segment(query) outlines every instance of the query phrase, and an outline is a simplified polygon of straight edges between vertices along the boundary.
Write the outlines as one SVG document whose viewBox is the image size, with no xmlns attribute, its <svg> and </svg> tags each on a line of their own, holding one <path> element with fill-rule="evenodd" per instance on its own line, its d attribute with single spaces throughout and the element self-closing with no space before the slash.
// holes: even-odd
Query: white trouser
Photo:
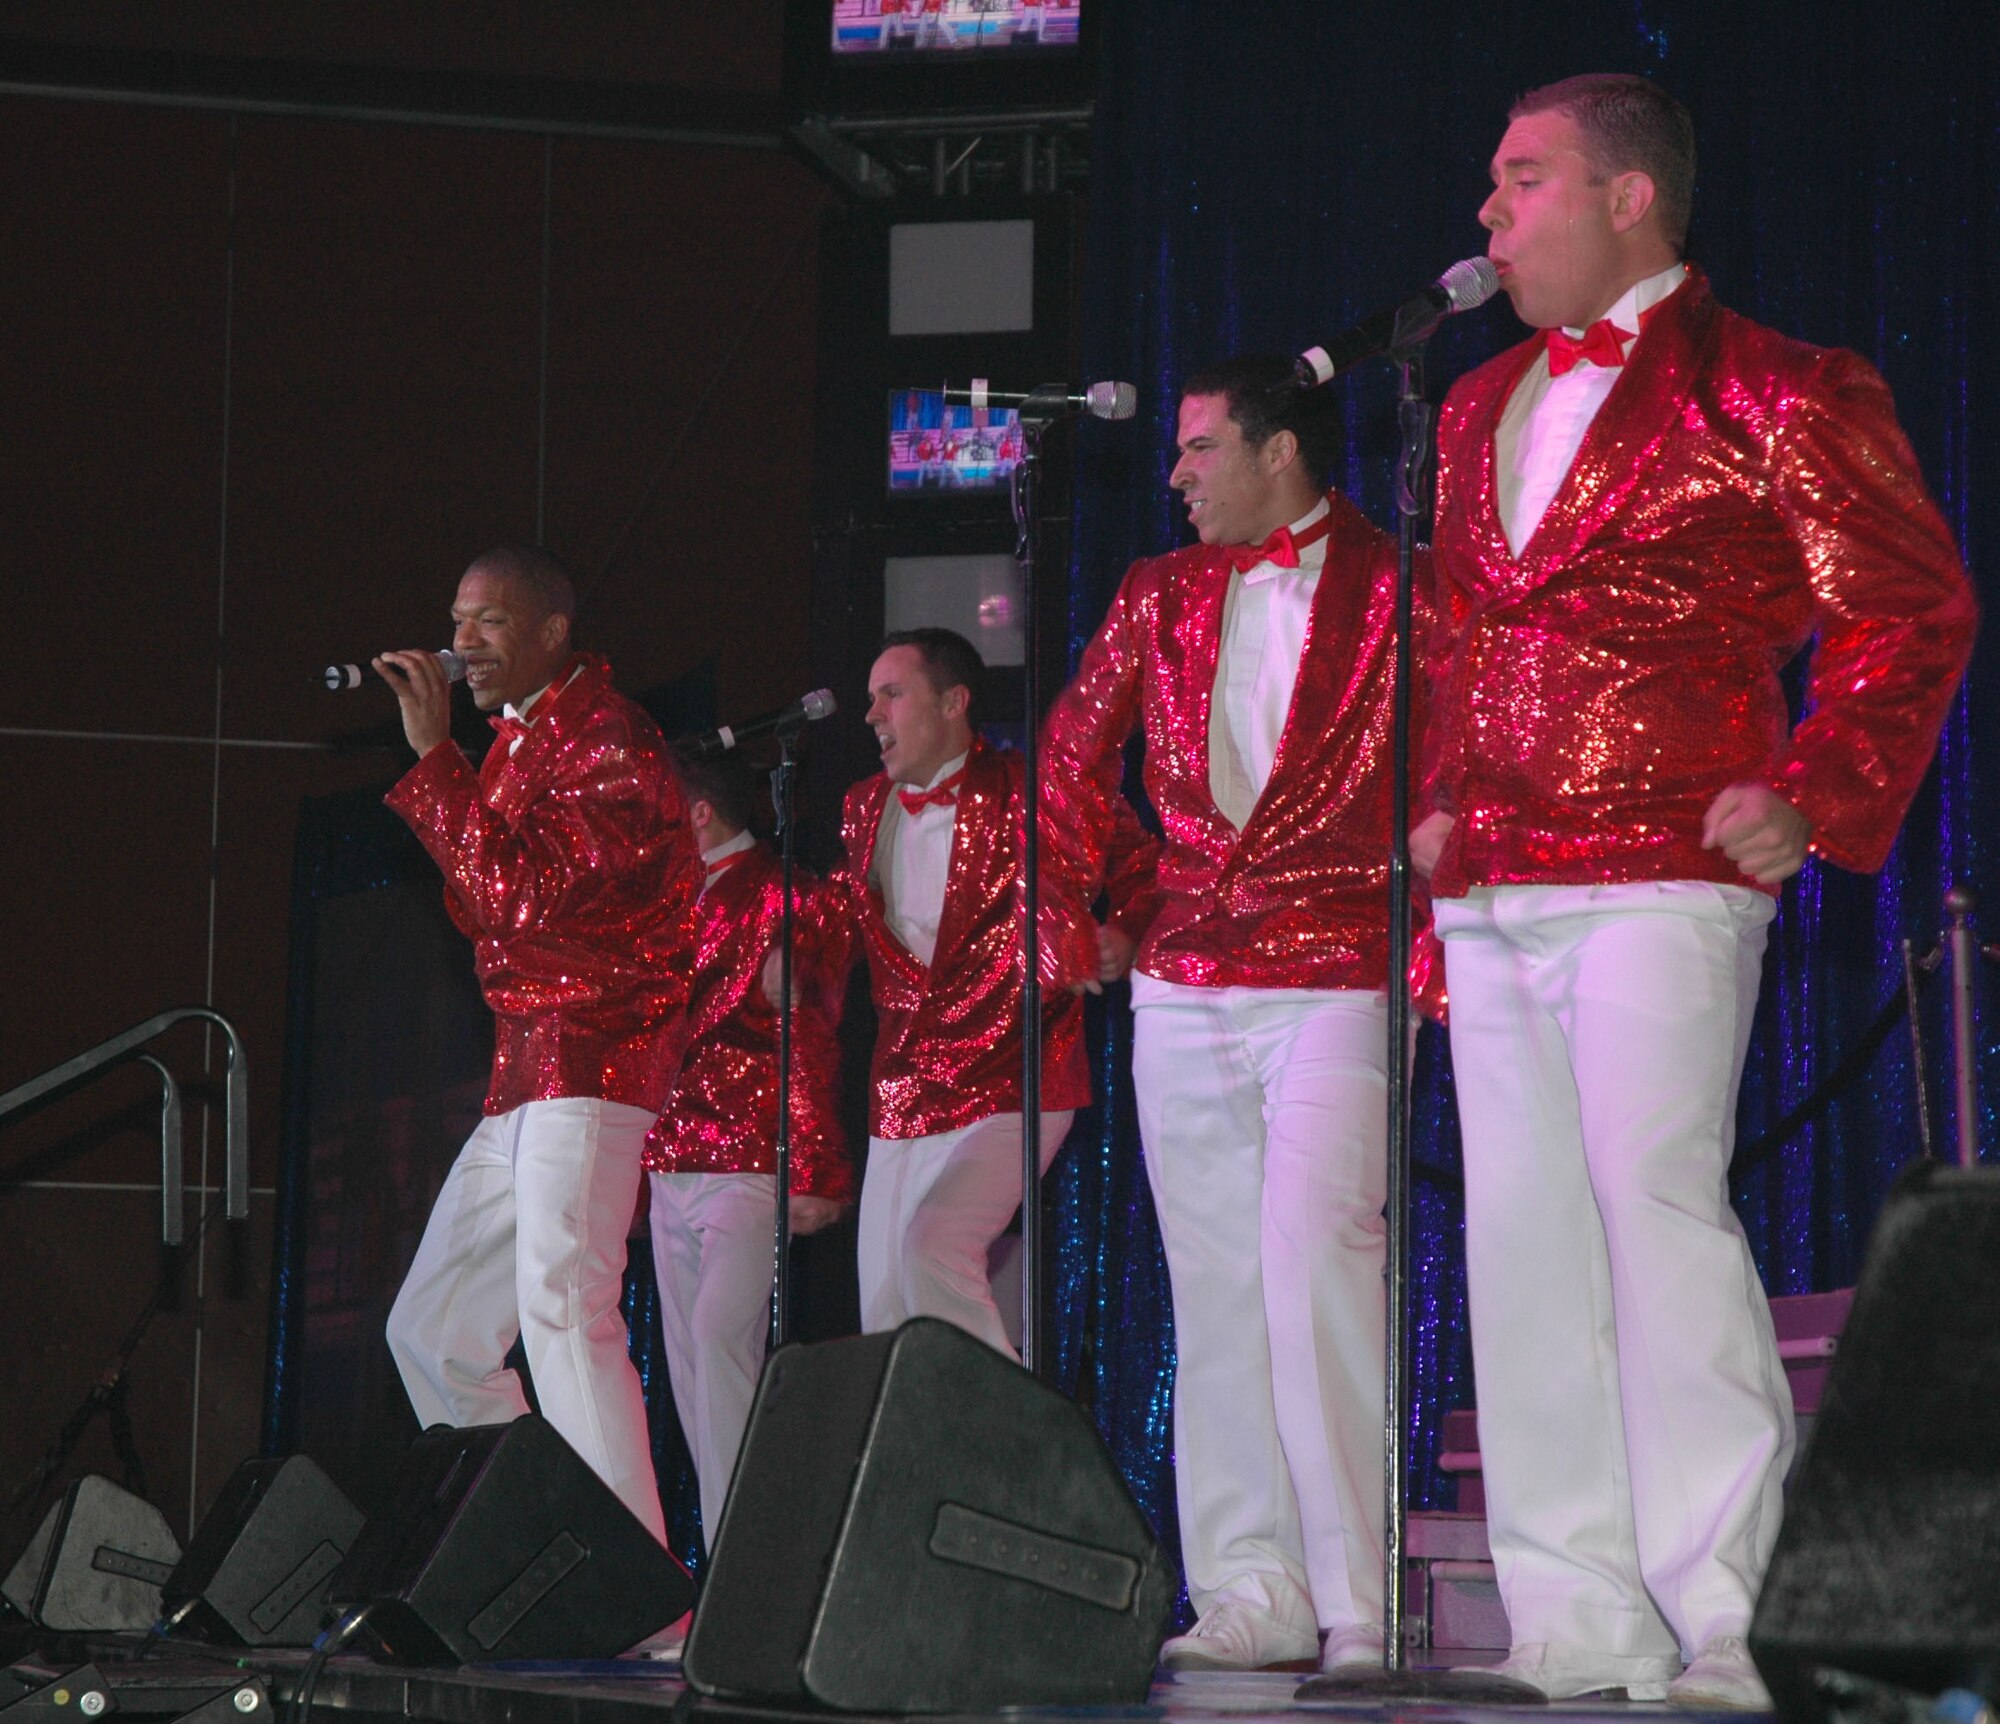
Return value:
<svg viewBox="0 0 2000 1724">
<path fill-rule="evenodd" d="M 1456 1088 L 1464 1135 L 1469 1293 L 1489 1536 L 1515 1644 L 1544 1642 L 1621 1655 L 1691 1654 L 1716 1636 L 1744 1634 L 1777 1531 L 1794 1421 L 1764 1291 L 1727 1194 L 1737 1095 L 1773 900 L 1746 888 L 1685 882 L 1483 888 L 1433 906 L 1446 957 Z"/>
<path fill-rule="evenodd" d="M 993 1115 L 965 1127 L 916 1139 L 870 1139 L 858 1214 L 857 1262 L 862 1330 L 867 1334 L 892 1329 L 911 1317 L 930 1316 L 952 1322 L 1008 1356 L 1015 1357 L 993 1297 L 988 1272 L 988 1251 L 1020 1206 L 1022 1194 L 1022 1115 L 1011 1112 Z M 1040 1164 L 1045 1171 L 1067 1137 L 1074 1113 L 1064 1111 L 1041 1114 Z"/>
<path fill-rule="evenodd" d="M 774 1257 L 776 1177 L 757 1173 L 657 1173 L 650 1174 L 649 1217 L 666 1357 L 675 1405 L 696 1468 L 704 1533 L 712 1555 L 724 1502 L 748 1420 L 767 1344 Z"/>
<path fill-rule="evenodd" d="M 1223 1601 L 1243 1603 L 1298 1632 L 1377 1629 L 1382 1614 L 1387 1001 L 1382 992 L 1186 987 L 1135 974 L 1134 1082 L 1146 1164 L 1171 1278 L 1177 1360 L 1174 1400 L 1175 1461 L 1184 1572 L 1197 1613 Z"/>
<path fill-rule="evenodd" d="M 591 1098 L 534 1101 L 481 1121 L 449 1170 L 387 1324 L 389 1344 L 420 1422 L 464 1427 L 506 1422 L 529 1410 L 516 1373 L 503 1362 L 517 1335 L 521 1338 L 542 1414 L 663 1545 L 666 1539 L 642 1395 L 620 1306 L 627 1239 L 638 1193 L 641 1151 L 654 1116 L 645 1109 Z"/>
</svg>

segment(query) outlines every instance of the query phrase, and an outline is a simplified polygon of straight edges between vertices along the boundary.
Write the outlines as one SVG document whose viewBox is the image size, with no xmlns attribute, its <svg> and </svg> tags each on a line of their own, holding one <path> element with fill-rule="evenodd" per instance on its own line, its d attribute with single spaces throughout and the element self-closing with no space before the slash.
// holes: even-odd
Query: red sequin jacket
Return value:
<svg viewBox="0 0 2000 1724">
<path fill-rule="evenodd" d="M 1396 545 L 1340 494 L 1329 493 L 1333 526 L 1314 596 L 1291 705 L 1265 790 L 1241 832 L 1216 807 L 1209 784 L 1209 729 L 1231 565 L 1223 549 L 1196 545 L 1133 564 L 1046 727 L 1046 823 L 1056 864 L 1071 881 L 1087 879 L 1110 840 L 1126 738 L 1144 728 L 1144 785 L 1164 828 L 1157 880 L 1161 906 L 1138 953 L 1137 967 L 1160 980 L 1195 986 L 1374 989 L 1386 985 Z M 1422 995 L 1428 942 L 1419 938 L 1415 980 Z M 1073 966 L 1081 950 L 1072 940 L 1065 953 Z"/>
<path fill-rule="evenodd" d="M 959 793 L 942 916 L 931 965 L 925 966 L 889 929 L 881 893 L 870 877 L 882 816 L 895 786 L 880 774 L 850 788 L 843 817 L 844 860 L 819 901 L 809 943 L 817 961 L 842 970 L 857 943 L 867 957 L 878 1027 L 872 1063 L 871 1134 L 888 1140 L 934 1135 L 1021 1108 L 1021 861 L 1023 764 L 1020 756 L 974 738 Z M 1082 1001 L 1052 985 L 1053 956 L 1045 944 L 1044 1052 L 1041 1102 L 1045 1112 L 1087 1107 L 1091 1093 L 1084 1047 Z M 1157 904 L 1152 888 L 1155 846 L 1127 809 L 1104 884 L 1112 900 L 1112 919 L 1137 941 Z M 1045 902 L 1044 931 L 1071 925 L 1076 916 Z M 1094 879 L 1079 894 L 1083 905 L 1097 898 Z"/>
<path fill-rule="evenodd" d="M 1434 896 L 1460 895 L 1474 885 L 1694 879 L 1753 885 L 1721 851 L 1700 848 L 1702 817 L 1716 794 L 1738 780 L 1771 784 L 1810 820 L 1814 851 L 1849 869 L 1879 868 L 1929 760 L 1973 639 L 1976 605 L 1947 528 L 1926 491 L 1880 375 L 1852 353 L 1811 348 L 1722 309 L 1698 271 L 1655 310 L 1540 524 L 1518 558 L 1508 547 L 1495 500 L 1494 434 L 1511 389 L 1546 343 L 1539 334 L 1460 379 L 1442 408 L 1434 565 L 1439 623 L 1428 660 L 1433 696 L 1426 755 L 1428 804 L 1456 818 L 1431 884 Z M 1806 718 L 1790 727 L 1779 670 L 1816 634 Z"/>
<path fill-rule="evenodd" d="M 660 1117 L 647 1139 L 642 1165 L 654 1172 L 708 1173 L 773 1172 L 778 1114 L 778 1017 L 761 988 L 764 960 L 777 942 L 782 916 L 782 864 L 769 848 L 760 844 L 742 852 L 699 896 L 693 985 L 687 1008 L 687 1046 Z M 791 1191 L 843 1202 L 852 1196 L 852 1170 L 838 1119 L 840 1052 L 837 1037 L 840 994 L 824 975 L 803 971 L 792 1023 Z M 795 917 L 807 918 L 820 883 L 801 871 L 795 874 Z"/>
<path fill-rule="evenodd" d="M 474 941 L 477 973 L 496 1022 L 495 1055 L 485 1112 L 501 1114 L 531 1100 L 593 1096 L 658 1111 L 678 1060 L 692 956 L 692 908 L 700 869 L 684 803 L 658 730 L 646 713 L 613 691 L 604 661 L 584 655 L 576 672 L 530 727 L 516 752 L 497 739 L 477 773 L 453 742 L 431 749 L 384 799 L 413 830 L 445 874 L 447 907 L 455 923 Z"/>
</svg>

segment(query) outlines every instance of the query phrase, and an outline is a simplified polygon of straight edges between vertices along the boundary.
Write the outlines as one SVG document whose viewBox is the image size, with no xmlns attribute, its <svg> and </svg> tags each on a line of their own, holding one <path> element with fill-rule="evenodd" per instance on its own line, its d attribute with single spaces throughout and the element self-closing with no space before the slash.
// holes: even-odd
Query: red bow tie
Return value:
<svg viewBox="0 0 2000 1724">
<path fill-rule="evenodd" d="M 1573 337 L 1561 328 L 1550 329 L 1547 334 L 1547 350 L 1551 377 L 1560 377 L 1582 360 L 1607 369 L 1620 367 L 1625 363 L 1624 344 L 1634 338 L 1633 333 L 1619 328 L 1606 317 L 1590 325 L 1580 337 Z"/>
<path fill-rule="evenodd" d="M 920 791 L 898 786 L 897 796 L 904 810 L 913 815 L 930 806 L 951 807 L 958 801 L 958 788 L 966 773 L 962 766 L 958 771 L 931 789 Z"/>
<path fill-rule="evenodd" d="M 1329 535 L 1333 518 L 1330 510 L 1317 521 L 1294 534 L 1289 526 L 1281 526 L 1259 544 L 1226 547 L 1226 554 L 1236 570 L 1244 574 L 1267 560 L 1282 569 L 1294 569 L 1300 566 L 1298 552 Z"/>
<path fill-rule="evenodd" d="M 512 745 L 518 739 L 525 738 L 536 715 L 548 704 L 559 689 L 566 683 L 568 675 L 566 670 L 536 695 L 516 717 L 504 713 L 489 718 L 489 723 L 501 739 Z"/>
<path fill-rule="evenodd" d="M 728 872 L 749 858 L 753 852 L 750 847 L 715 859 L 705 859 L 705 873 L 700 891 L 704 893 L 711 888 Z"/>
</svg>

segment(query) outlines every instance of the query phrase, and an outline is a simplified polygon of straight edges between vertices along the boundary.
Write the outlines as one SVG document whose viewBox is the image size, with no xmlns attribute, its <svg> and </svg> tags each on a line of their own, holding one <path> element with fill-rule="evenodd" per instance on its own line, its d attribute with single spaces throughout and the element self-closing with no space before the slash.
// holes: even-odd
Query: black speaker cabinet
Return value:
<svg viewBox="0 0 2000 1724">
<path fill-rule="evenodd" d="M 1146 1698 L 1175 1588 L 1173 1572 L 1087 1415 L 1065 1397 L 957 1328 L 920 1318 L 889 1333 L 780 1350 L 766 1364 L 684 1660 L 688 1682 L 707 1696 L 880 1712 L 956 1712 L 1015 1705 L 1134 1704 Z"/>
<path fill-rule="evenodd" d="M 528 1414 L 508 1424 L 460 1429 L 433 1427 L 413 1444 L 403 1466 L 403 1483 L 389 1510 L 368 1520 L 327 1588 L 330 1605 L 370 1604 L 369 1629 L 390 1658 L 408 1664 L 454 1664 L 501 1660 L 611 1658 L 684 1615 L 692 1603 L 692 1583 L 684 1570 L 544 1419 Z"/>
<path fill-rule="evenodd" d="M 365 1517 L 316 1463 L 305 1456 L 245 1460 L 227 1481 L 163 1591 L 162 1611 L 176 1625 L 212 1640 L 250 1645 L 309 1646 L 324 1614 L 327 1583 L 359 1533 Z"/>
<path fill-rule="evenodd" d="M 68 1632 L 139 1630 L 150 1627 L 160 1615 L 162 1589 L 183 1554 L 163 1515 L 150 1504 L 97 1474 L 73 1481 L 47 1515 L 0 1586 L 0 1592 L 14 1608 L 43 1628 Z"/>
<path fill-rule="evenodd" d="M 1753 1621 L 1750 1649 L 1781 1713 L 1792 1720 L 1824 1716 L 1845 1674 L 1928 1693 L 1959 1686 L 1993 1697 L 2000 1682 L 2000 1171 L 1963 1170 L 1926 1162 L 1902 1176 L 1884 1205 L 1830 1373 L 1822 1409 L 1795 1475 L 1785 1519 Z"/>
</svg>

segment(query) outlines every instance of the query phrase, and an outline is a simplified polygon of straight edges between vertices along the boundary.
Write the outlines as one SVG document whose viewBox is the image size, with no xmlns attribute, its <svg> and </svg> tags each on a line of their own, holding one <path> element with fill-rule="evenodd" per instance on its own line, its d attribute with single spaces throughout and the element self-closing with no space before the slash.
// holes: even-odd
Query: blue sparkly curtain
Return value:
<svg viewBox="0 0 2000 1724">
<path fill-rule="evenodd" d="M 1084 284 L 1083 376 L 1132 379 L 1142 392 L 1137 423 L 1080 428 L 1076 451 L 1078 514 L 1067 617 L 1073 663 L 1131 559 L 1184 541 L 1183 517 L 1166 492 L 1178 378 L 1214 357 L 1248 348 L 1294 351 L 1397 299 L 1485 243 L 1474 219 L 1508 104 L 1520 91 L 1581 70 L 1632 71 L 1659 79 L 1693 109 L 1702 159 L 1690 248 L 1726 304 L 1806 340 L 1856 349 L 1885 371 L 1925 473 L 1975 571 L 1997 524 L 1991 380 L 2000 374 L 1999 320 L 1974 318 L 1981 291 L 2000 278 L 2000 66 L 1992 32 L 1967 12 L 1806 0 L 1719 9 L 1709 0 L 1476 7 L 1422 0 L 1386 5 L 1099 0 L 1105 26 Z M 1991 641 L 1984 646 L 1893 860 L 1876 880 L 1810 865 L 1780 907 L 1739 1115 L 1741 1139 L 1753 1141 L 1814 1088 L 1901 983 L 1901 940 L 1934 945 L 1950 880 L 1982 883 L 1995 832 L 1978 784 L 1997 738 L 1978 692 L 1993 669 Z M 1171 1542 L 1171 1308 L 1128 1095 L 1130 1015 L 1121 1003 L 1101 1012 L 1097 1111 L 1080 1124 L 1055 1185 L 1054 1357 L 1064 1382 L 1089 1404 L 1142 1504 Z M 1910 1042 L 1899 1030 L 1830 1111 L 1740 1181 L 1737 1204 L 1772 1293 L 1851 1285 L 1883 1189 L 1918 1149 Z M 1474 1400 L 1464 1310 L 1457 1126 L 1447 1047 L 1426 1028 L 1414 1088 L 1412 1502 L 1449 1506 L 1435 1457 L 1443 1412 Z M 1347 437 L 1336 480 L 1386 528 L 1396 428 L 1387 366 L 1340 383 Z M 1433 346 L 1431 392 L 1523 333 L 1504 302 L 1449 323 Z M 1942 986 L 1929 987 L 1923 1013 L 1942 1146 L 1952 1133 Z M 1991 1028 L 1980 1038 L 1985 1096 L 2000 1077 Z"/>
</svg>

